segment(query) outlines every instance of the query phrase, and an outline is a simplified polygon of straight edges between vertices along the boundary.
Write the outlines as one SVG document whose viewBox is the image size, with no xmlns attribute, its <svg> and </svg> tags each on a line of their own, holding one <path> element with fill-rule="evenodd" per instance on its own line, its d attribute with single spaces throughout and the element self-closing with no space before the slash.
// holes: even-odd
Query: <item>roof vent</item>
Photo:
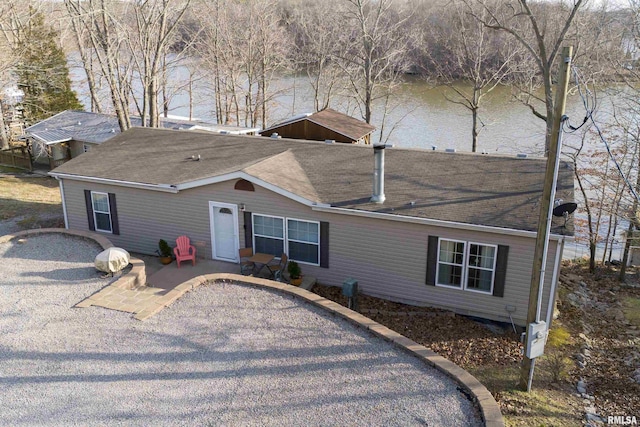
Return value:
<svg viewBox="0 0 640 427">
<path fill-rule="evenodd" d="M 482 153 L 484 155 L 485 155 L 489 154 L 487 150 L 483 150 Z"/>
<path fill-rule="evenodd" d="M 457 150 L 454 148 L 447 148 L 445 151 L 445 152 L 450 153 L 455 153 Z"/>
<path fill-rule="evenodd" d="M 201 159 L 201 155 L 199 154 L 195 155 L 193 155 L 191 156 L 191 160 L 196 161 L 200 161 Z"/>
<path fill-rule="evenodd" d="M 409 203 L 409 205 L 413 207 L 414 206 L 416 205 L 416 201 L 415 200 L 411 200 Z"/>
<path fill-rule="evenodd" d="M 79 122 L 78 120 L 77 125 L 80 126 L 81 124 L 80 120 Z"/>
<path fill-rule="evenodd" d="M 437 150 L 437 146 L 436 145 L 432 145 L 431 148 L 433 151 Z"/>
<path fill-rule="evenodd" d="M 279 134 L 274 132 L 275 133 L 272 133 L 270 137 L 276 139 L 281 139 L 281 136 Z"/>
<path fill-rule="evenodd" d="M 518 158 L 526 158 L 529 156 L 525 153 L 519 153 L 515 156 Z"/>
<path fill-rule="evenodd" d="M 386 145 L 374 145 L 374 165 L 373 188 L 373 193 L 371 198 L 371 202 L 382 204 L 386 198 L 384 192 L 384 163 L 385 159 L 384 152 Z"/>
<path fill-rule="evenodd" d="M 336 142 L 335 140 L 331 139 L 325 139 L 325 141 L 324 142 L 328 144 L 332 144 Z"/>
<path fill-rule="evenodd" d="M 116 132 L 115 129 L 111 129 L 111 133 L 115 133 Z"/>
</svg>

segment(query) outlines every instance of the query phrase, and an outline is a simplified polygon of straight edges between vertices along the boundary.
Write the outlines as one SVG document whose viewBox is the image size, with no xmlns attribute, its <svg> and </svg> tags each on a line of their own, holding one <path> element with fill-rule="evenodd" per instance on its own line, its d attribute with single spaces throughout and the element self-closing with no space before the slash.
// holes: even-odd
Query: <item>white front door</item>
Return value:
<svg viewBox="0 0 640 427">
<path fill-rule="evenodd" d="M 238 258 L 239 243 L 238 234 L 238 222 L 237 205 L 217 202 L 209 202 L 211 231 L 212 249 L 214 259 L 237 262 Z"/>
</svg>

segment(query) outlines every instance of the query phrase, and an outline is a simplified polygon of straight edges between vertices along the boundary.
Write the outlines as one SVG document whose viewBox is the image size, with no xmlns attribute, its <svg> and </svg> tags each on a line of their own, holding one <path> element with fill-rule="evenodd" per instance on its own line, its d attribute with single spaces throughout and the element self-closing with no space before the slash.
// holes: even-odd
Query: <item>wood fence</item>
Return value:
<svg viewBox="0 0 640 427">
<path fill-rule="evenodd" d="M 16 147 L 11 147 L 5 150 L 0 150 L 0 165 L 4 165 L 28 170 L 32 172 L 32 165 L 30 156 L 25 146 L 18 146 Z"/>
</svg>

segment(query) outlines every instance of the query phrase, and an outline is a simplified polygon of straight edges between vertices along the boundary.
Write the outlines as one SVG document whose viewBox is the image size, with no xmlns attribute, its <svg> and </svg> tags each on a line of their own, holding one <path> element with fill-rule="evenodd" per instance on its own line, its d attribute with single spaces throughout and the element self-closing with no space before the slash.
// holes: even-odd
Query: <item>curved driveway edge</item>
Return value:
<svg viewBox="0 0 640 427">
<path fill-rule="evenodd" d="M 340 316 L 353 323 L 370 331 L 375 335 L 391 342 L 452 378 L 470 394 L 480 409 L 486 427 L 504 427 L 504 421 L 499 406 L 489 391 L 472 375 L 457 365 L 429 349 L 390 329 L 356 312 L 304 289 L 279 282 L 234 274 L 217 273 L 199 276 L 182 283 L 162 297 L 157 309 L 142 311 L 134 317 L 139 320 L 145 320 L 154 315 L 186 293 L 203 284 L 211 282 L 230 281 L 252 285 L 258 287 L 273 289 L 298 297 L 326 310 Z M 114 246 L 107 238 L 98 234 L 86 231 L 55 228 L 45 228 L 18 232 L 0 237 L 0 244 L 17 238 L 49 233 L 60 233 L 94 240 L 104 249 Z M 133 269 L 111 285 L 126 288 L 145 284 L 146 278 L 144 262 L 136 258 L 131 258 Z"/>
<path fill-rule="evenodd" d="M 142 312 L 135 316 L 138 320 L 144 320 L 154 315 L 168 305 L 180 298 L 183 294 L 192 290 L 201 285 L 211 282 L 229 281 L 277 290 L 302 299 L 342 317 L 351 322 L 370 331 L 375 335 L 391 342 L 437 369 L 453 379 L 470 394 L 480 409 L 484 423 L 488 427 L 504 427 L 504 421 L 498 405 L 491 393 L 472 375 L 457 365 L 427 348 L 400 334 L 358 313 L 332 301 L 306 290 L 283 283 L 260 278 L 224 273 L 218 273 L 198 276 L 179 285 L 164 296 L 163 306 L 154 312 Z"/>
</svg>

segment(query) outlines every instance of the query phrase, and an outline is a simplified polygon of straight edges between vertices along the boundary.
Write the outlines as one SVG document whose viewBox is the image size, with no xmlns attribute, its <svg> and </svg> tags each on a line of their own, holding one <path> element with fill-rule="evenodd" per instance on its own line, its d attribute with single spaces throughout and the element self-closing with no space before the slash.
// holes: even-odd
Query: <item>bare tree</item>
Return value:
<svg viewBox="0 0 640 427">
<path fill-rule="evenodd" d="M 130 13 L 132 5 L 126 2 L 122 3 L 109 0 L 64 0 L 65 5 L 72 20 L 75 36 L 89 45 L 90 54 L 85 55 L 84 60 L 96 62 L 85 63 L 84 68 L 88 73 L 98 73 L 107 83 L 112 105 L 122 131 L 131 127 L 129 104 L 131 90 L 132 68 L 131 56 L 127 48 L 128 40 L 130 35 L 128 30 L 120 16 L 125 16 Z M 95 82 L 98 78 L 96 74 L 91 78 L 95 85 L 89 90 L 96 93 Z M 98 69 L 94 68 L 97 63 Z"/>
<path fill-rule="evenodd" d="M 208 68 L 212 80 L 215 99 L 216 116 L 219 123 L 235 123 L 247 126 L 267 125 L 269 105 L 277 94 L 271 90 L 271 83 L 275 72 L 287 70 L 286 53 L 288 44 L 286 33 L 281 25 L 275 0 L 258 0 L 247 3 L 237 0 L 210 0 L 203 3 L 208 12 L 199 17 L 203 35 L 197 42 L 203 63 Z"/>
<path fill-rule="evenodd" d="M 337 56 L 339 65 L 348 77 L 352 92 L 360 107 L 363 119 L 370 124 L 372 120 L 372 108 L 375 100 L 388 97 L 398 82 L 400 76 L 407 68 L 403 55 L 408 43 L 406 32 L 402 30 L 409 13 L 395 4 L 393 0 L 344 0 L 345 8 L 336 12 L 346 17 L 345 28 L 352 28 L 351 32 L 345 31 L 345 38 L 337 47 L 343 49 Z"/>
<path fill-rule="evenodd" d="M 142 105 L 139 110 L 143 126 L 159 127 L 159 93 L 161 89 L 161 83 L 166 73 L 168 50 L 174 40 L 178 24 L 189 6 L 191 0 L 183 0 L 179 2 L 168 0 L 147 0 L 142 2 L 138 2 L 133 9 L 135 24 L 135 31 L 133 37 L 127 38 L 135 66 L 136 72 L 140 80 L 142 89 Z"/>
<path fill-rule="evenodd" d="M 512 76 L 522 64 L 523 59 L 522 50 L 518 44 L 507 38 L 490 30 L 477 19 L 472 18 L 462 1 L 454 1 L 442 10 L 442 19 L 436 20 L 434 25 L 429 26 L 427 36 L 438 43 L 442 47 L 437 51 L 438 57 L 427 47 L 434 43 L 423 42 L 418 44 L 427 50 L 423 53 L 430 59 L 429 68 L 435 70 L 439 83 L 444 83 L 453 94 L 444 93 L 445 98 L 450 102 L 462 106 L 470 111 L 472 116 L 471 143 L 472 152 L 476 152 L 478 147 L 478 138 L 481 131 L 479 113 L 482 102 L 486 95 Z M 473 13 L 483 20 L 488 20 L 488 14 L 483 7 Z M 448 59 L 442 61 L 443 56 Z"/>
<path fill-rule="evenodd" d="M 480 22 L 488 28 L 504 32 L 510 35 L 524 47 L 536 64 L 537 73 L 528 79 L 529 87 L 521 86 L 522 99 L 534 115 L 546 122 L 545 155 L 548 150 L 551 138 L 551 132 L 554 114 L 553 73 L 560 49 L 574 23 L 575 18 L 583 5 L 587 0 L 559 0 L 551 4 L 531 3 L 527 0 L 507 0 L 503 1 L 485 0 L 464 0 L 469 7 L 469 12 Z M 544 94 L 541 99 L 535 92 L 535 82 L 540 79 Z M 480 14 L 476 12 L 478 3 L 486 13 Z M 543 104 L 545 111 L 540 111 L 538 107 L 539 103 Z"/>
<path fill-rule="evenodd" d="M 347 81 L 343 78 L 343 74 L 335 59 L 344 25 L 330 10 L 335 10 L 341 0 L 320 2 L 309 1 L 302 5 L 295 5 L 292 9 L 292 15 L 288 24 L 295 41 L 294 59 L 296 67 L 303 70 L 312 89 L 315 112 L 328 108 L 333 98 L 345 95 L 345 88 Z"/>
<path fill-rule="evenodd" d="M 31 2 L 20 2 L 11 0 L 0 3 L 0 91 L 15 86 L 15 77 L 14 73 L 15 67 L 21 55 L 21 50 L 19 40 L 19 36 L 23 29 L 28 23 L 31 18 L 38 10 L 37 5 L 32 5 Z M 10 139 L 10 135 L 7 131 L 8 124 L 5 120 L 6 111 L 2 101 L 3 96 L 0 94 L 0 149 L 4 149 L 9 148 Z"/>
</svg>

